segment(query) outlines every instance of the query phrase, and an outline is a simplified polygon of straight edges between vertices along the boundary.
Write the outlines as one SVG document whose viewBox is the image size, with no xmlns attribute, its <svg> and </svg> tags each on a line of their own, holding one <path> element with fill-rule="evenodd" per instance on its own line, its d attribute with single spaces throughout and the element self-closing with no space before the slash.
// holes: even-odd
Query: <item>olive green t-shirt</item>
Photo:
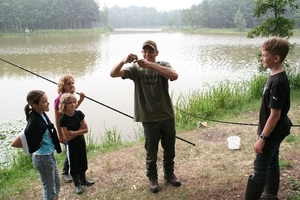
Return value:
<svg viewBox="0 0 300 200">
<path fill-rule="evenodd" d="M 141 68 L 136 64 L 134 64 L 129 67 L 124 69 L 124 75 L 123 79 L 129 79 L 133 80 L 135 86 L 134 91 L 134 117 L 135 121 L 140 122 L 154 122 L 161 121 L 169 119 L 174 118 L 174 112 L 172 106 L 172 102 L 169 94 L 169 90 L 168 79 L 157 72 L 152 70 Z M 171 65 L 167 62 L 162 61 L 160 62 L 155 62 L 162 66 L 171 68 Z"/>
</svg>

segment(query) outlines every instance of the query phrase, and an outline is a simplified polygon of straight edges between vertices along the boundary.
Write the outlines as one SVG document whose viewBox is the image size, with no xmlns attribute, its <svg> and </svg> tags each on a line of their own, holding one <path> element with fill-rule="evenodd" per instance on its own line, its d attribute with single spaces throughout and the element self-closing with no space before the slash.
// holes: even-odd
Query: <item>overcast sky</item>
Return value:
<svg viewBox="0 0 300 200">
<path fill-rule="evenodd" d="M 122 7 L 128 7 L 131 5 L 139 6 L 140 7 L 144 6 L 147 7 L 152 7 L 156 8 L 157 11 L 166 11 L 178 9 L 189 9 L 193 4 L 197 5 L 202 1 L 200 0 L 180 0 L 176 2 L 177 1 L 165 0 L 117 0 L 100 0 L 100 5 L 102 9 L 104 2 L 109 9 L 115 5 Z"/>
</svg>

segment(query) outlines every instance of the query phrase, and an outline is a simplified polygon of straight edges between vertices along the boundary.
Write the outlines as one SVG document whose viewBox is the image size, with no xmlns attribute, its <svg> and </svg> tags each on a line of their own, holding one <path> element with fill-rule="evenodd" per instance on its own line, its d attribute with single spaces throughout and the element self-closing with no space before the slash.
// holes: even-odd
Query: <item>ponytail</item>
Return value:
<svg viewBox="0 0 300 200">
<path fill-rule="evenodd" d="M 28 121 L 30 113 L 32 112 L 32 109 L 31 109 L 29 104 L 27 104 L 26 106 L 25 104 L 24 111 L 26 116 L 26 120 Z"/>
</svg>

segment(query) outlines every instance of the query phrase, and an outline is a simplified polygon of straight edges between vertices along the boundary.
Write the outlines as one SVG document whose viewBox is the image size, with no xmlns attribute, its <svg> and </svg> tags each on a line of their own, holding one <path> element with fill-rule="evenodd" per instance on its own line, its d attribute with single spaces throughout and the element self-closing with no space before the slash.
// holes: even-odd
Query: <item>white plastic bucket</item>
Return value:
<svg viewBox="0 0 300 200">
<path fill-rule="evenodd" d="M 228 144 L 229 149 L 232 150 L 240 149 L 240 137 L 236 136 L 231 136 L 227 138 Z"/>
</svg>

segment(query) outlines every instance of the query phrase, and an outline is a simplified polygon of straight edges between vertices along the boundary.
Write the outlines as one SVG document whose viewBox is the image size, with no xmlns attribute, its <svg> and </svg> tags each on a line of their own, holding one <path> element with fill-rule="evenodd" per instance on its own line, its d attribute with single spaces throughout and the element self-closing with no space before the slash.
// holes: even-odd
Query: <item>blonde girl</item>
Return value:
<svg viewBox="0 0 300 200">
<path fill-rule="evenodd" d="M 88 133 L 88 128 L 85 119 L 84 113 L 79 110 L 76 110 L 77 102 L 76 97 L 70 93 L 66 93 L 61 95 L 59 106 L 60 111 L 62 115 L 60 119 L 60 127 L 65 138 L 67 142 L 66 146 L 69 163 L 70 170 L 70 174 L 72 177 L 75 186 L 75 190 L 77 194 L 81 194 L 83 191 L 81 185 L 89 186 L 94 184 L 94 181 L 88 181 L 86 178 L 85 173 L 88 168 L 87 161 L 86 148 L 86 144 L 84 134 Z"/>
</svg>

